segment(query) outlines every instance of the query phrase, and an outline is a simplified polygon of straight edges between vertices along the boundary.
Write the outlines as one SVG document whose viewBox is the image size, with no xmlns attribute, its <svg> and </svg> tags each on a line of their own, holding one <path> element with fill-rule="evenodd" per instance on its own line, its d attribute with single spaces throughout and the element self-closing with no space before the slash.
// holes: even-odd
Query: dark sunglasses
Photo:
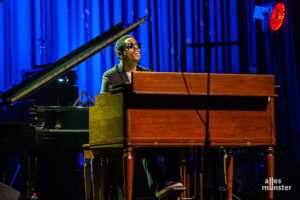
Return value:
<svg viewBox="0 0 300 200">
<path fill-rule="evenodd" d="M 124 43 L 124 47 L 123 45 L 120 50 L 127 50 L 133 48 L 139 48 L 140 50 L 141 46 L 141 43 L 134 43 L 136 44 L 130 43 L 126 43 L 125 45 Z"/>
</svg>

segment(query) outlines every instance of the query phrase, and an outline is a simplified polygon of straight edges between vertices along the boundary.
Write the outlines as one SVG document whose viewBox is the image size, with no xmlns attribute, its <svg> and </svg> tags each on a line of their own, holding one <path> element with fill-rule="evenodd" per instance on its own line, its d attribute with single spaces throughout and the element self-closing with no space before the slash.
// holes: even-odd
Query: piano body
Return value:
<svg viewBox="0 0 300 200">
<path fill-rule="evenodd" d="M 16 164 L 20 166 L 16 178 L 12 187 L 21 191 L 23 195 L 30 197 L 35 196 L 45 200 L 54 198 L 58 199 L 70 197 L 77 200 L 80 192 L 75 192 L 68 194 L 73 190 L 81 183 L 77 180 L 81 177 L 79 163 L 79 153 L 82 152 L 82 144 L 88 142 L 88 107 L 68 106 L 46 106 L 30 105 L 24 106 L 30 102 L 25 101 L 14 104 L 13 107 L 8 107 L 6 111 L 0 114 L 7 117 L 10 115 L 17 116 L 24 119 L 8 118 L 0 122 L 0 127 L 1 131 L 0 138 L 0 169 L 8 169 L 0 172 L 2 177 L 1 181 L 7 184 L 11 183 Z M 56 191 L 58 187 L 61 189 L 60 194 L 60 198 L 52 191 Z M 59 187 L 59 183 L 64 185 Z"/>
<path fill-rule="evenodd" d="M 41 95 L 35 95 L 43 88 L 50 87 L 50 83 L 52 83 L 59 78 L 66 75 L 70 70 L 89 58 L 113 43 L 122 36 L 131 32 L 138 28 L 140 24 L 146 21 L 146 18 L 144 17 L 126 28 L 120 23 L 100 35 L 42 70 L 34 74 L 18 84 L 1 93 L 0 112 L 0 148 L 1 154 L 16 152 L 38 152 L 39 149 L 43 148 L 70 149 L 78 151 L 82 151 L 82 144 L 88 143 L 89 131 L 88 107 L 71 106 L 74 102 L 70 105 L 63 105 L 36 104 L 34 97 Z M 27 183 L 26 193 L 29 195 L 35 191 L 34 181 L 32 177 L 27 178 L 32 183 Z M 37 160 L 31 158 L 28 160 Z M 31 176 L 35 176 L 33 173 Z"/>
<path fill-rule="evenodd" d="M 126 84 L 122 87 L 111 92 L 96 96 L 95 104 L 89 111 L 89 131 L 90 138 L 89 147 L 96 155 L 108 148 L 125 148 L 127 200 L 132 199 L 133 170 L 133 148 L 141 146 L 161 147 L 220 146 L 227 148 L 238 147 L 250 147 L 265 146 L 267 150 L 267 177 L 274 177 L 274 163 L 273 146 L 276 142 L 275 133 L 274 99 L 275 95 L 274 75 L 267 75 L 184 73 L 133 72 L 132 84 Z M 228 176 L 228 199 L 232 199 L 232 186 L 233 156 L 229 155 Z M 96 184 L 96 191 L 102 191 L 101 186 Z M 273 193 L 269 190 L 268 198 L 273 199 Z M 94 199 L 101 199 L 99 196 Z"/>
<path fill-rule="evenodd" d="M 56 146 L 61 145 L 68 146 L 72 146 L 80 149 L 82 142 L 88 141 L 88 107 L 72 106 L 78 96 L 78 87 L 73 85 L 76 84 L 76 71 L 72 71 L 61 78 L 57 79 L 44 87 L 42 89 L 31 94 L 21 101 L 15 102 L 11 105 L 1 106 L 0 121 L 2 143 L 1 147 L 2 151 L 16 151 L 19 147 L 24 149 L 43 144 L 44 145 L 50 144 Z M 76 137 L 83 141 L 70 141 L 71 138 L 75 139 Z M 70 81 L 64 83 L 60 82 L 61 79 L 66 79 Z"/>
</svg>

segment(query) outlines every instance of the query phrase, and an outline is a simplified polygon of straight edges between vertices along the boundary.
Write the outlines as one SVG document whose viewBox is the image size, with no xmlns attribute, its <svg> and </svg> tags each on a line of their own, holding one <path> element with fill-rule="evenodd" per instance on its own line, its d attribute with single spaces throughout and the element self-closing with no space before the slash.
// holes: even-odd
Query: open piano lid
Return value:
<svg viewBox="0 0 300 200">
<path fill-rule="evenodd" d="M 23 81 L 7 90 L 1 94 L 1 98 L 3 102 L 10 103 L 23 99 L 30 94 L 36 91 L 67 72 L 89 58 L 105 48 L 110 45 L 122 36 L 131 32 L 138 28 L 140 24 L 146 21 L 145 16 L 126 28 L 120 23 L 95 38 L 77 49 L 73 51 L 46 68 Z"/>
</svg>

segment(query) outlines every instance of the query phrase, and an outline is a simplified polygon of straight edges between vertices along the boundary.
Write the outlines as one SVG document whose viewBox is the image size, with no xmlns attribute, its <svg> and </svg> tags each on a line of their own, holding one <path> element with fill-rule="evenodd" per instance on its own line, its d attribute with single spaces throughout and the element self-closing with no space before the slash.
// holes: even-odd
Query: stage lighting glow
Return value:
<svg viewBox="0 0 300 200">
<path fill-rule="evenodd" d="M 277 3 L 274 7 L 270 17 L 270 26 L 273 31 L 275 31 L 279 29 L 282 25 L 283 21 L 285 17 L 285 5 L 282 3 Z"/>
<path fill-rule="evenodd" d="M 284 3 L 280 2 L 272 2 L 262 5 L 256 5 L 254 9 L 253 18 L 254 20 L 257 19 L 262 21 L 263 29 L 263 30 L 265 33 L 269 33 L 269 31 L 277 31 L 282 25 L 285 17 L 285 13 L 286 9 Z"/>
</svg>

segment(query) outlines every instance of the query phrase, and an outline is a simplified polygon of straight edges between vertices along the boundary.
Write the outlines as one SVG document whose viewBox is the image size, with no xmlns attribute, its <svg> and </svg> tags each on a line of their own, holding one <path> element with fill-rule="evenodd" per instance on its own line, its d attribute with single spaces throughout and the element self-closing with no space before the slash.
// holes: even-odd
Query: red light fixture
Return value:
<svg viewBox="0 0 300 200">
<path fill-rule="evenodd" d="M 285 18 L 285 14 L 286 8 L 284 3 L 276 1 L 275 1 L 262 5 L 256 5 L 254 9 L 253 18 L 254 20 L 257 19 L 262 21 L 263 29 L 264 32 L 266 33 L 270 33 L 270 31 L 275 31 L 279 30 L 282 25 Z"/>
<path fill-rule="evenodd" d="M 285 5 L 282 3 L 277 3 L 274 7 L 271 14 L 270 19 L 270 24 L 271 30 L 276 31 L 282 26 L 283 21 L 285 17 Z"/>
</svg>

